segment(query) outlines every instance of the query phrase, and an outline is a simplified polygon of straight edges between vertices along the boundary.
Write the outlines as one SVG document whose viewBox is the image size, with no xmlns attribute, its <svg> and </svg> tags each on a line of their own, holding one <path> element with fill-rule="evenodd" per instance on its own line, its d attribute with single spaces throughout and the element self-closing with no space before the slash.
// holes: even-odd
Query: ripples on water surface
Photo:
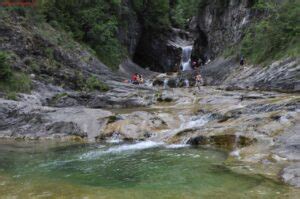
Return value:
<svg viewBox="0 0 300 199">
<path fill-rule="evenodd" d="M 171 145 L 167 146 L 160 143 L 146 142 L 131 144 L 96 144 L 50 147 L 40 144 L 0 144 L 0 198 L 85 198 L 182 198 L 283 198 L 287 197 L 288 188 L 281 184 L 276 183 L 260 176 L 250 176 L 242 175 L 231 172 L 223 166 L 223 162 L 226 158 L 226 154 L 221 151 L 209 149 L 187 147 L 183 145 Z"/>
</svg>

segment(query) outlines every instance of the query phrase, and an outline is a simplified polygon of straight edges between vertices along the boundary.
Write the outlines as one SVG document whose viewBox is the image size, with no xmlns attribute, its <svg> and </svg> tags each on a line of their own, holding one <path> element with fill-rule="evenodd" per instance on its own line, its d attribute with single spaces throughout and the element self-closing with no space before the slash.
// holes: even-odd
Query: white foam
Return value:
<svg viewBox="0 0 300 199">
<path fill-rule="evenodd" d="M 106 150 L 97 150 L 91 151 L 81 155 L 79 158 L 80 159 L 94 159 L 105 154 L 114 153 L 119 153 L 129 151 L 134 151 L 147 149 L 151 148 L 155 148 L 163 145 L 165 144 L 161 142 L 145 141 L 144 142 L 140 142 L 133 144 L 126 144 L 112 147 Z"/>
<path fill-rule="evenodd" d="M 237 158 L 240 158 L 240 151 L 239 150 L 235 150 L 231 152 L 230 155 Z"/>
<path fill-rule="evenodd" d="M 116 134 L 113 134 L 111 138 L 105 141 L 108 143 L 116 143 L 114 144 L 118 143 L 121 143 L 123 141 L 120 137 L 120 135 L 115 133 Z"/>
<path fill-rule="evenodd" d="M 161 146 L 164 144 L 161 142 L 145 141 L 144 142 L 140 142 L 135 144 L 127 144 L 115 147 L 110 148 L 105 152 L 112 153 L 117 153 L 130 150 L 141 150 L 150 148 L 154 148 L 160 146 Z"/>
<path fill-rule="evenodd" d="M 191 145 L 185 144 L 172 144 L 170 145 L 166 145 L 165 147 L 170 149 L 174 149 L 181 148 L 189 147 Z"/>
<path fill-rule="evenodd" d="M 120 139 L 110 139 L 105 141 L 108 143 L 115 144 L 120 143 L 123 141 Z"/>
<path fill-rule="evenodd" d="M 200 117 L 196 118 L 198 117 L 191 118 L 191 121 L 186 122 L 181 125 L 180 128 L 184 129 L 185 128 L 191 128 L 204 126 L 205 124 L 209 122 L 209 115 L 204 115 L 206 116 L 202 116 L 199 118 Z"/>
<path fill-rule="evenodd" d="M 168 88 L 168 81 L 170 80 L 166 79 L 165 78 L 163 86 L 165 90 L 166 89 Z"/>
</svg>

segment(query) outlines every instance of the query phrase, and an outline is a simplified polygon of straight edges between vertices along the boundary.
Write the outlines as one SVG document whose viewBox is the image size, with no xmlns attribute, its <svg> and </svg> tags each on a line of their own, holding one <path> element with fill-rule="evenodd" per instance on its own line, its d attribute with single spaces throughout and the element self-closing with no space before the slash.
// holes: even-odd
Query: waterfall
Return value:
<svg viewBox="0 0 300 199">
<path fill-rule="evenodd" d="M 186 47 L 182 47 L 182 59 L 181 61 L 182 71 L 185 71 L 192 70 L 191 65 L 191 56 L 193 48 L 193 46 L 184 46 Z"/>
<path fill-rule="evenodd" d="M 189 80 L 187 79 L 184 81 L 185 83 L 186 88 L 189 88 Z"/>
<path fill-rule="evenodd" d="M 235 157 L 239 159 L 240 159 L 240 154 L 239 145 L 238 147 L 240 140 L 240 133 L 238 132 L 236 132 L 234 146 L 233 145 L 234 150 L 230 153 L 230 155 Z"/>
<path fill-rule="evenodd" d="M 163 84 L 164 89 L 167 89 L 168 87 L 168 79 L 165 79 L 164 82 L 164 86 Z"/>
<path fill-rule="evenodd" d="M 176 89 L 179 85 L 180 81 L 181 80 L 177 78 L 176 81 Z"/>
</svg>

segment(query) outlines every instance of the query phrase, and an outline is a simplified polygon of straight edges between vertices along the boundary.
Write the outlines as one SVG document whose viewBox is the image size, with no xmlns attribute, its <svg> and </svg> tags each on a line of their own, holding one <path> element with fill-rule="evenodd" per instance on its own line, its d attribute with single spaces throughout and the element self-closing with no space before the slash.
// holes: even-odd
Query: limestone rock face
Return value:
<svg viewBox="0 0 300 199">
<path fill-rule="evenodd" d="M 145 32 L 142 35 L 135 54 L 134 57 L 134 61 L 143 67 L 149 67 L 151 70 L 159 72 L 168 72 L 177 70 L 176 65 L 180 63 L 182 50 L 179 46 L 174 45 L 171 38 L 175 38 L 177 33 L 173 29 L 163 34 L 159 33 Z"/>
<path fill-rule="evenodd" d="M 32 105 L 27 103 L 17 102 L 5 100 L 0 100 L 0 138 L 10 138 L 33 139 L 39 139 L 68 138 L 72 137 L 87 138 L 92 140 L 99 135 L 103 126 L 102 125 L 106 117 L 107 117 L 113 114 L 108 111 L 76 107 L 74 108 L 53 108 L 49 107 Z"/>
<path fill-rule="evenodd" d="M 131 58 L 133 56 L 136 51 L 136 49 L 142 33 L 142 26 L 139 21 L 137 15 L 134 11 L 131 0 L 124 0 L 122 1 L 122 5 L 123 9 L 119 12 L 121 12 L 120 14 L 122 19 L 125 23 L 119 26 L 118 35 L 118 37 L 122 44 L 127 47 L 127 50 Z"/>
<path fill-rule="evenodd" d="M 197 22 L 197 26 L 193 25 L 194 31 L 198 36 L 194 46 L 194 54 L 201 54 L 202 56 L 206 56 L 210 58 L 215 58 L 217 54 L 223 51 L 226 46 L 237 43 L 242 37 L 244 28 L 249 24 L 253 17 L 257 17 L 258 13 L 253 13 L 251 7 L 255 1 L 249 0 L 227 0 L 225 1 L 213 0 L 211 1 L 204 1 L 200 4 L 200 8 L 198 12 Z"/>
<path fill-rule="evenodd" d="M 222 58 L 218 58 L 211 63 L 202 67 L 201 72 L 206 84 L 211 85 L 223 85 L 227 90 L 242 89 L 270 90 L 274 90 L 286 92 L 299 92 L 300 86 L 300 63 L 299 59 L 293 59 L 289 58 L 281 61 L 277 61 L 264 67 L 251 65 L 240 66 L 237 62 L 235 58 L 224 59 Z"/>
</svg>

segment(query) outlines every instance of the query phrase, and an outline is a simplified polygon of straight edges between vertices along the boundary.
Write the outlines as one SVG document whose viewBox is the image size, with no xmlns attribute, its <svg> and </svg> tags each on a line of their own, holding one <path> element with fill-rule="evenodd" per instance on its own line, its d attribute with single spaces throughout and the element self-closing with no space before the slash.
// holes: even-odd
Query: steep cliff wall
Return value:
<svg viewBox="0 0 300 199">
<path fill-rule="evenodd" d="M 157 31 L 157 29 L 143 29 L 134 57 L 134 61 L 141 65 L 160 72 L 166 72 L 175 70 L 175 65 L 180 62 L 181 48 L 172 44 L 176 43 L 180 37 L 187 40 L 192 39 L 191 43 L 194 44 L 193 56 L 195 59 L 202 58 L 207 58 L 214 59 L 226 48 L 241 41 L 245 28 L 250 24 L 252 20 L 257 18 L 262 14 L 251 8 L 254 6 L 254 0 L 228 0 L 224 1 L 214 0 L 210 1 L 206 0 L 195 2 L 195 7 L 199 7 L 193 15 L 196 16 L 189 19 L 189 24 L 183 32 L 187 31 L 191 38 L 187 39 L 187 37 L 183 35 L 178 36 L 178 35 L 174 29 L 168 27 L 164 30 Z M 145 16 L 141 14 L 139 18 L 142 26 L 144 26 L 145 21 Z M 172 8 L 169 8 L 169 12 L 172 12 Z"/>
<path fill-rule="evenodd" d="M 256 17 L 258 13 L 255 14 L 251 8 L 255 2 L 252 0 L 226 0 L 222 1 L 216 0 L 212 0 L 210 1 L 202 1 L 200 4 L 198 13 L 193 30 L 198 36 L 194 46 L 194 55 L 202 57 L 205 56 L 210 58 L 214 58 L 220 53 L 229 45 L 235 44 L 240 41 L 243 35 L 243 31 L 246 26 L 250 23 L 252 19 Z"/>
<path fill-rule="evenodd" d="M 133 4 L 132 0 L 124 0 L 121 5 L 120 14 L 121 22 L 118 28 L 118 37 L 121 42 L 127 49 L 128 55 L 132 58 L 136 51 L 137 46 L 141 38 L 142 34 L 142 26 L 139 20 L 136 12 L 134 11 Z"/>
</svg>

